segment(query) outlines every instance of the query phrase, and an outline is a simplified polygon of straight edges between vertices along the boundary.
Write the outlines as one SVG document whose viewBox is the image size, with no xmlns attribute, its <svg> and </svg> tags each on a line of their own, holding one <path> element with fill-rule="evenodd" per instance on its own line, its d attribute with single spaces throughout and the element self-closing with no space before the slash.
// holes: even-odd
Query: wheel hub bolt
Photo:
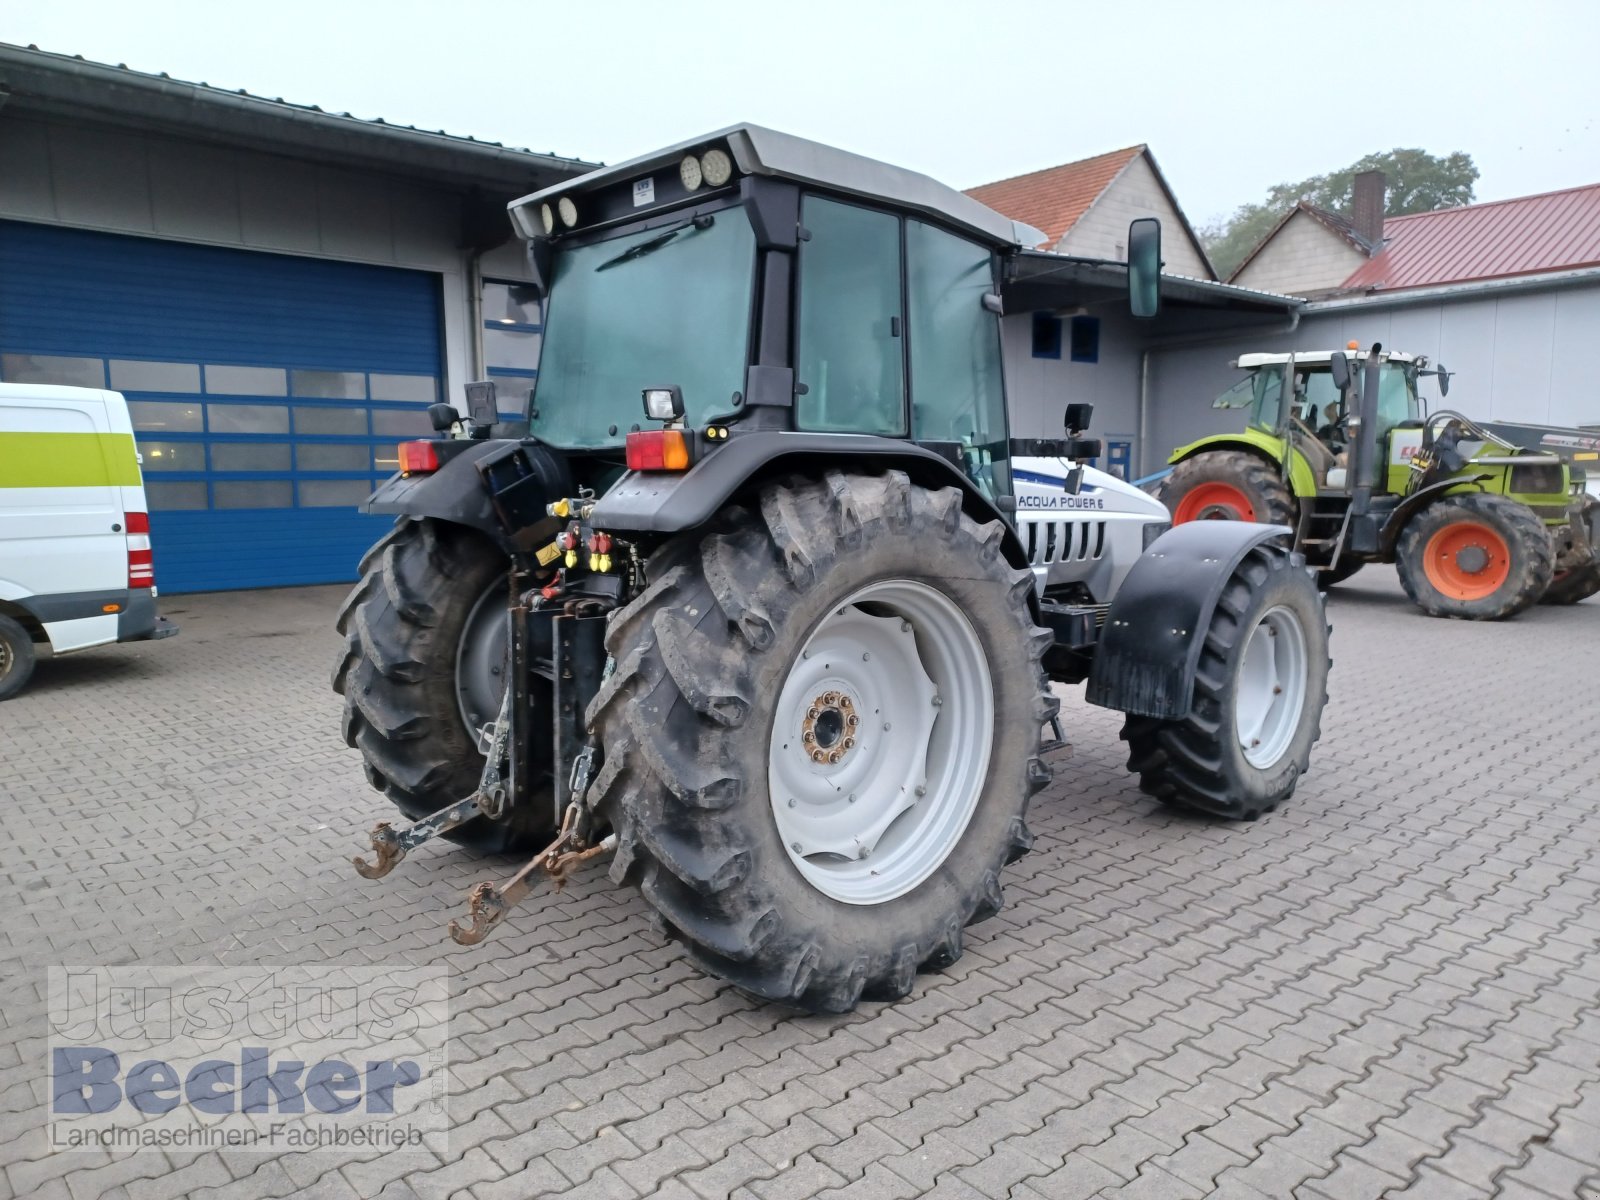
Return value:
<svg viewBox="0 0 1600 1200">
<path fill-rule="evenodd" d="M 787 801 L 788 807 L 793 808 L 797 806 L 797 801 L 795 798 L 791 798 Z"/>
<path fill-rule="evenodd" d="M 932 706 L 937 707 L 942 706 L 942 698 L 936 694 L 932 698 L 931 702 Z"/>
<path fill-rule="evenodd" d="M 926 796 L 927 788 L 923 785 L 919 785 L 914 789 L 916 797 L 920 798 Z"/>
<path fill-rule="evenodd" d="M 797 853 L 801 852 L 801 844 L 797 841 L 792 843 L 791 844 L 791 849 Z"/>
</svg>

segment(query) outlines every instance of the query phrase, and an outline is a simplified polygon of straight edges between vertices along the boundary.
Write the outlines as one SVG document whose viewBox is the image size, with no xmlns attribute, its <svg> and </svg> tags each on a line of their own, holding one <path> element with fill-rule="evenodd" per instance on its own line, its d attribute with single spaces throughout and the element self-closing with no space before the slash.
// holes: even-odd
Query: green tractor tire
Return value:
<svg viewBox="0 0 1600 1200">
<path fill-rule="evenodd" d="M 1213 450 L 1199 453 L 1178 463 L 1160 485 L 1156 495 L 1168 508 L 1176 525 L 1196 520 L 1240 520 L 1294 527 L 1297 522 L 1298 503 L 1276 467 L 1257 455 L 1242 450 Z"/>
<path fill-rule="evenodd" d="M 1554 554 L 1549 534 L 1540 519 L 1526 506 L 1502 496 L 1484 493 L 1469 493 L 1444 498 L 1413 517 L 1400 536 L 1396 559 L 1400 582 L 1410 598 L 1429 615 L 1474 620 L 1495 620 L 1514 616 L 1539 602 L 1552 583 Z"/>
</svg>

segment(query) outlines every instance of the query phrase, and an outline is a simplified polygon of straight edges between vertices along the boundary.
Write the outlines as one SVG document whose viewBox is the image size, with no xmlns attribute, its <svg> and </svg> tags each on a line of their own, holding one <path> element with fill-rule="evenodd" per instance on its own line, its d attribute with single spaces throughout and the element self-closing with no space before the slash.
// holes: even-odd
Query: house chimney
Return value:
<svg viewBox="0 0 1600 1200">
<path fill-rule="evenodd" d="M 1371 246 L 1374 252 L 1382 246 L 1386 197 L 1386 178 L 1383 172 L 1369 169 L 1354 176 L 1351 220 L 1355 232 Z"/>
</svg>

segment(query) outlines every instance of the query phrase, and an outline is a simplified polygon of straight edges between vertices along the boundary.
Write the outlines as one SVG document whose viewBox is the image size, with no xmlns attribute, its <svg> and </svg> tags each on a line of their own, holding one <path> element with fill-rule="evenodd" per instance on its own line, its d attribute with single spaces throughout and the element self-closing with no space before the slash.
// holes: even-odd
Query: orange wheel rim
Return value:
<svg viewBox="0 0 1600 1200">
<path fill-rule="evenodd" d="M 1206 482 L 1198 485 L 1181 498 L 1174 516 L 1174 521 L 1179 524 L 1197 520 L 1229 520 L 1254 521 L 1254 507 L 1247 493 L 1234 485 L 1220 482 Z"/>
<path fill-rule="evenodd" d="M 1494 594 L 1509 579 L 1511 567 L 1509 548 L 1504 538 L 1490 526 L 1474 521 L 1454 522 L 1439 530 L 1429 540 L 1423 552 L 1424 571 L 1430 584 L 1448 598 L 1466 601 L 1480 600 Z"/>
</svg>

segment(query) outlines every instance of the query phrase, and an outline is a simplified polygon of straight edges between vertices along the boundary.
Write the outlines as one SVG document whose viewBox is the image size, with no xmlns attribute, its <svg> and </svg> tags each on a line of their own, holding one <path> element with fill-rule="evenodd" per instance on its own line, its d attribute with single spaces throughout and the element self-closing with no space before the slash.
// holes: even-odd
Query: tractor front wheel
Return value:
<svg viewBox="0 0 1600 1200">
<path fill-rule="evenodd" d="M 1295 527 L 1297 515 L 1296 501 L 1279 473 L 1263 459 L 1245 451 L 1217 450 L 1202 452 L 1180 462 L 1160 484 L 1156 494 L 1172 514 L 1175 525 L 1197 520 L 1238 520 Z"/>
<path fill-rule="evenodd" d="M 1051 637 L 1029 619 L 1030 573 L 1007 564 L 1001 523 L 980 524 L 964 512 L 958 489 L 924 490 L 896 471 L 874 476 L 829 472 L 826 477 L 767 484 L 753 507 L 726 509 L 711 533 L 685 534 L 651 559 L 649 587 L 613 619 L 605 642 L 617 666 L 589 709 L 589 721 L 607 756 L 588 796 L 618 837 L 611 878 L 635 883 L 700 967 L 759 997 L 814 1011 L 846 1012 L 862 997 L 888 999 L 907 994 L 918 971 L 943 967 L 961 956 L 963 928 L 1002 907 L 1000 872 L 1032 844 L 1024 819 L 1028 800 L 1050 777 L 1040 757 L 1042 723 L 1057 711 L 1041 662 Z"/>
<path fill-rule="evenodd" d="M 1167 802 L 1224 818 L 1252 820 L 1291 797 L 1320 735 L 1320 718 L 1326 703 L 1329 670 L 1328 631 L 1323 601 L 1299 557 L 1274 546 L 1257 546 L 1249 552 L 1227 581 L 1202 640 L 1190 714 L 1177 721 L 1127 716 L 1121 737 L 1129 744 L 1129 769 L 1139 775 L 1142 790 Z"/>
<path fill-rule="evenodd" d="M 1484 493 L 1470 493 L 1443 498 L 1412 518 L 1401 534 L 1396 553 L 1399 578 L 1408 596 L 1429 615 L 1474 620 L 1494 620 L 1513 616 L 1536 604 L 1549 588 L 1553 575 L 1553 551 L 1547 528 L 1529 508 L 1505 497 Z"/>
</svg>

